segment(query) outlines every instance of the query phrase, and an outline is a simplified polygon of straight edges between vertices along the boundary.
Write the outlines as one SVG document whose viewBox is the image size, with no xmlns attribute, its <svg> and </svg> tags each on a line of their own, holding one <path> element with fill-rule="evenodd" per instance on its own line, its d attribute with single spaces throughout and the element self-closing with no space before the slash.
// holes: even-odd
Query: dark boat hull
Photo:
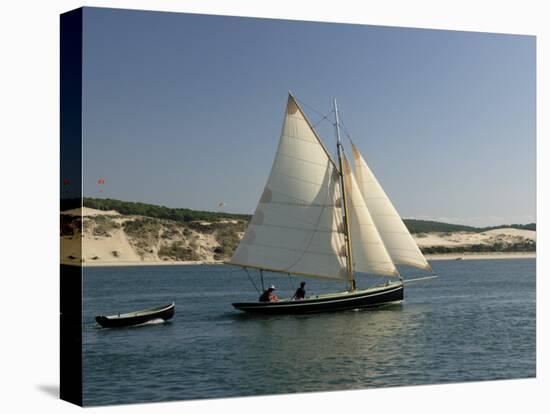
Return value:
<svg viewBox="0 0 550 414">
<path fill-rule="evenodd" d="M 303 300 L 283 300 L 275 302 L 249 302 L 233 303 L 232 305 L 237 309 L 245 312 L 263 314 L 291 314 L 314 313 L 338 311 L 357 309 L 380 306 L 395 302 L 403 301 L 404 295 L 404 287 L 403 283 L 395 283 L 382 287 L 330 295 L 324 295 L 309 297 Z"/>
<path fill-rule="evenodd" d="M 103 327 L 108 328 L 126 327 L 140 325 L 153 320 L 161 319 L 165 321 L 170 319 L 174 316 L 175 310 L 175 305 L 173 302 L 172 304 L 157 308 L 139 311 L 129 314 L 105 316 L 101 315 L 95 317 L 97 323 Z"/>
</svg>

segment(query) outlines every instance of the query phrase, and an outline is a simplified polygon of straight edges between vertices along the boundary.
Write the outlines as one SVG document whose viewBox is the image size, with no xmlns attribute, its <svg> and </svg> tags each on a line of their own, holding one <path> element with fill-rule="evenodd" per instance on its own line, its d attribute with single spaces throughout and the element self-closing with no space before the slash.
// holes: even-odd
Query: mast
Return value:
<svg viewBox="0 0 550 414">
<path fill-rule="evenodd" d="M 341 142 L 339 126 L 339 120 L 336 99 L 334 98 L 333 102 L 336 122 L 335 127 L 337 142 L 337 149 L 339 166 L 341 183 L 344 215 L 345 239 L 346 242 L 347 258 L 348 283 L 351 291 L 356 291 L 356 285 L 354 277 L 352 252 L 351 241 L 351 234 L 349 226 L 349 217 L 347 207 L 344 173 L 342 161 L 342 157 L 343 147 Z"/>
</svg>

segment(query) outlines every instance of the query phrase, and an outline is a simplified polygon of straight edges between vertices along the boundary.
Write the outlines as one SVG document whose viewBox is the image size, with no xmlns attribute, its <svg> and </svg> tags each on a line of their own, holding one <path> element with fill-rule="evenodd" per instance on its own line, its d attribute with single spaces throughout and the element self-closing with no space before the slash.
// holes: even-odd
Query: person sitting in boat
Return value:
<svg viewBox="0 0 550 414">
<path fill-rule="evenodd" d="M 296 291 L 292 299 L 297 300 L 303 300 L 305 297 L 306 293 L 305 288 L 306 282 L 301 281 L 300 286 Z"/>
<path fill-rule="evenodd" d="M 278 297 L 273 293 L 275 289 L 275 285 L 271 285 L 270 287 L 263 292 L 259 299 L 260 302 L 273 302 L 278 300 Z"/>
</svg>

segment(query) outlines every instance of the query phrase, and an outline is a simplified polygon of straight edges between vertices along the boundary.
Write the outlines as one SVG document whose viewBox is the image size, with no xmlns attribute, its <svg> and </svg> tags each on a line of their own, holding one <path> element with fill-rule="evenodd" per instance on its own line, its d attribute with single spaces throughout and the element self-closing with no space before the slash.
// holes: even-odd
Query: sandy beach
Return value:
<svg viewBox="0 0 550 414">
<path fill-rule="evenodd" d="M 532 259 L 536 258 L 536 253 L 530 252 L 502 253 L 475 253 L 449 254 L 425 255 L 428 261 L 452 260 L 484 260 L 507 259 Z M 122 266 L 158 266 L 177 265 L 186 266 L 209 265 L 222 264 L 224 261 L 174 261 L 165 260 L 161 261 L 114 261 L 108 262 L 104 261 L 98 262 L 84 262 L 82 267 L 99 267 Z M 76 265 L 78 261 L 70 261 L 66 260 L 61 263 L 66 264 Z"/>
<path fill-rule="evenodd" d="M 451 254 L 446 254 L 428 255 L 424 256 L 430 261 L 447 260 L 476 260 L 513 259 L 519 259 L 536 258 L 536 252 L 519 252 L 501 253 L 495 252 L 493 253 L 473 253 Z"/>
<path fill-rule="evenodd" d="M 224 261 L 174 261 L 164 260 L 162 261 L 119 261 L 113 261 L 109 262 L 105 261 L 97 262 L 84 262 L 82 267 L 101 267 L 124 266 L 168 266 L 172 265 L 190 266 L 209 265 L 222 264 Z M 63 264 L 74 264 L 67 261 Z"/>
</svg>

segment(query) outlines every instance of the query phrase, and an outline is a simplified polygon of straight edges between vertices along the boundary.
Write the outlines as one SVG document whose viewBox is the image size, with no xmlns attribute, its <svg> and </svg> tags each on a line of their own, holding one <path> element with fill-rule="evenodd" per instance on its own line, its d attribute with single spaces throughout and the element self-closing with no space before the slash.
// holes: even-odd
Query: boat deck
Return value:
<svg viewBox="0 0 550 414">
<path fill-rule="evenodd" d="M 396 287 L 401 285 L 401 282 L 393 282 L 386 285 L 382 285 L 369 288 L 365 289 L 358 289 L 354 291 L 346 291 L 331 293 L 307 296 L 303 299 L 297 300 L 290 298 L 283 298 L 278 300 L 277 302 L 302 302 L 310 300 L 329 299 L 336 299 L 344 297 L 348 297 L 351 295 L 361 295 L 365 293 L 376 293 L 380 291 L 385 291 L 389 287 Z"/>
<path fill-rule="evenodd" d="M 333 311 L 355 309 L 379 306 L 402 301 L 404 296 L 404 284 L 401 282 L 396 282 L 385 285 L 367 289 L 309 296 L 302 300 L 284 299 L 272 302 L 241 302 L 232 304 L 236 309 L 247 312 L 270 314 L 291 313 L 301 313 Z"/>
</svg>

